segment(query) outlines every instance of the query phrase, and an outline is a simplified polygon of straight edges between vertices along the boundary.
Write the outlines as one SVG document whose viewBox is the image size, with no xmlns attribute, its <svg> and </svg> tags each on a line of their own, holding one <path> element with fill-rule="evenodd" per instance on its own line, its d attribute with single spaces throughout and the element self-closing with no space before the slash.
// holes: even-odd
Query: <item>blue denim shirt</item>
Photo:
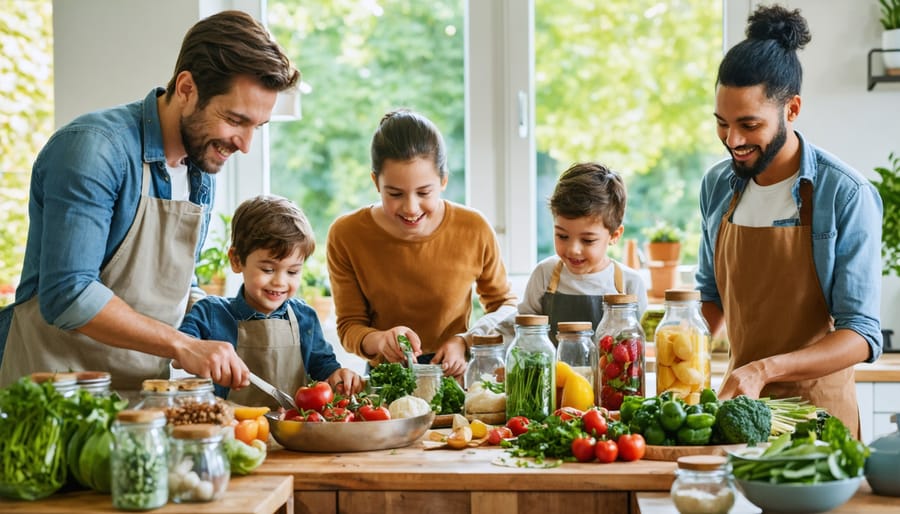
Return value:
<svg viewBox="0 0 900 514">
<path fill-rule="evenodd" d="M 799 209 L 800 200 L 799 189 L 800 180 L 809 180 L 813 185 L 812 245 L 817 276 L 836 329 L 850 329 L 864 337 L 870 348 L 869 362 L 874 362 L 882 353 L 883 343 L 880 328 L 882 200 L 874 187 L 866 178 L 834 156 L 805 141 L 801 134 L 797 132 L 801 145 L 800 176 L 791 191 Z M 714 251 L 720 224 L 735 190 L 742 191 L 748 182 L 738 178 L 732 171 L 731 158 L 715 164 L 705 175 L 701 184 L 700 201 L 702 220 L 702 235 L 696 279 L 703 301 L 716 302 L 721 308 L 721 301 L 715 278 Z"/>
<path fill-rule="evenodd" d="M 112 298 L 113 292 L 100 281 L 100 273 L 124 239 L 133 221 L 140 198 L 144 161 L 148 162 L 152 173 L 149 197 L 171 199 L 171 185 L 164 152 L 157 102 L 164 89 L 155 87 L 143 100 L 80 116 L 56 132 L 37 156 L 32 172 L 29 205 L 29 228 L 22 275 L 14 304 L 0 311 L 0 359 L 7 339 L 14 306 L 39 294 L 40 310 L 45 320 L 61 329 L 75 329 L 89 322 Z M 195 257 L 199 254 L 206 236 L 215 192 L 214 177 L 189 162 L 190 201 L 203 207 L 201 231 Z M 154 270 L 134 270 L 141 273 L 154 273 Z"/>
<path fill-rule="evenodd" d="M 318 381 L 326 380 L 332 373 L 341 367 L 335 356 L 331 344 L 326 340 L 314 309 L 299 298 L 291 298 L 268 316 L 257 311 L 248 305 L 244 298 L 244 287 L 242 286 L 235 298 L 208 296 L 195 303 L 183 321 L 179 330 L 198 339 L 226 341 L 237 347 L 238 323 L 244 321 L 262 319 L 288 319 L 288 308 L 292 308 L 298 321 L 302 357 L 307 375 Z M 215 384 L 215 394 L 223 398 L 227 397 L 229 389 Z"/>
</svg>

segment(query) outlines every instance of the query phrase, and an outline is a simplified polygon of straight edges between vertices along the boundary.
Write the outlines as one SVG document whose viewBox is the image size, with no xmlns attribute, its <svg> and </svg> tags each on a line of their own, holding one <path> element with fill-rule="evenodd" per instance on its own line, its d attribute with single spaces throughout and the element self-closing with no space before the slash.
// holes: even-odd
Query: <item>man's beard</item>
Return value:
<svg viewBox="0 0 900 514">
<path fill-rule="evenodd" d="M 769 165 L 777 154 L 783 147 L 786 142 L 787 132 L 785 122 L 781 117 L 778 131 L 775 136 L 766 147 L 760 149 L 760 153 L 756 161 L 751 167 L 732 159 L 732 167 L 736 175 L 742 179 L 749 180 L 755 177 L 764 171 Z"/>
<path fill-rule="evenodd" d="M 207 173 L 214 174 L 219 172 L 224 164 L 224 161 L 220 163 L 212 161 L 205 156 L 207 152 L 211 147 L 218 157 L 218 153 L 213 145 L 214 141 L 204 142 L 206 135 L 204 128 L 205 119 L 203 110 L 194 113 L 188 116 L 180 118 L 180 128 L 183 144 L 187 154 L 187 158 L 197 166 Z M 219 145 L 231 150 L 232 152 L 236 150 L 226 143 L 219 140 Z"/>
</svg>

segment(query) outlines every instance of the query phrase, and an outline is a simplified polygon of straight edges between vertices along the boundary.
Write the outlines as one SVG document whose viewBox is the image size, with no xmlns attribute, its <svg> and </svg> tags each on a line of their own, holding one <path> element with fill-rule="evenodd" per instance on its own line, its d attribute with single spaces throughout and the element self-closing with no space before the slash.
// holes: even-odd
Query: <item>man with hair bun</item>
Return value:
<svg viewBox="0 0 900 514">
<path fill-rule="evenodd" d="M 874 361 L 883 353 L 880 327 L 881 263 L 880 257 L 882 202 L 874 187 L 855 169 L 806 140 L 793 126 L 801 111 L 802 68 L 796 52 L 811 41 L 810 30 L 800 12 L 775 5 L 761 6 L 750 16 L 745 39 L 729 50 L 720 65 L 716 85 L 715 115 L 718 135 L 731 156 L 708 170 L 701 184 L 702 237 L 696 278 L 703 302 L 703 313 L 714 332 L 725 325 L 730 346 L 730 362 L 719 395 L 723 399 L 743 394 L 755 398 L 801 396 L 839 418 L 859 437 L 859 419 L 852 365 Z"/>
</svg>

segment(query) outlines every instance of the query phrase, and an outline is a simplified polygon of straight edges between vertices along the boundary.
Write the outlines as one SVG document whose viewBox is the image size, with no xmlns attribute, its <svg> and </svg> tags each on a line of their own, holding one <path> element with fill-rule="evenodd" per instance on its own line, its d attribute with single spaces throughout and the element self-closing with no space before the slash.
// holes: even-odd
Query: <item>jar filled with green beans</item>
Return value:
<svg viewBox="0 0 900 514">
<path fill-rule="evenodd" d="M 125 410 L 118 413 L 112 427 L 114 446 L 111 458 L 112 486 L 112 503 L 115 508 L 125 510 L 148 510 L 163 506 L 168 500 L 168 438 L 165 430 L 166 420 L 164 412 L 154 409 Z"/>
<path fill-rule="evenodd" d="M 515 317 L 516 335 L 507 352 L 505 368 L 506 369 L 505 384 L 507 399 L 507 417 L 524 416 L 534 420 L 542 420 L 554 412 L 556 405 L 556 351 L 549 337 L 549 318 L 545 315 L 519 315 Z"/>
</svg>

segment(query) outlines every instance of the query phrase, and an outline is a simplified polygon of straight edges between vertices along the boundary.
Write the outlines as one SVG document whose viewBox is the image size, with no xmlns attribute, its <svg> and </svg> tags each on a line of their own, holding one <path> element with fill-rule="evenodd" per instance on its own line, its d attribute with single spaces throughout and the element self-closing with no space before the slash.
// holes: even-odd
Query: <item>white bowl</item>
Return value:
<svg viewBox="0 0 900 514">
<path fill-rule="evenodd" d="M 857 491 L 863 476 L 853 478 L 809 484 L 788 483 L 784 484 L 774 484 L 766 482 L 735 479 L 737 484 L 747 499 L 766 513 L 803 514 L 811 514 L 829 511 L 847 502 Z"/>
</svg>

